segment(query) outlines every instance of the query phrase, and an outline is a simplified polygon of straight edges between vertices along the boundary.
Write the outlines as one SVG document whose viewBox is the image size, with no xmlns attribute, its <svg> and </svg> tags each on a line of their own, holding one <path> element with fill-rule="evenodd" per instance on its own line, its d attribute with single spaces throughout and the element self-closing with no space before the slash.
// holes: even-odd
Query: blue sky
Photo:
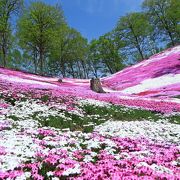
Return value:
<svg viewBox="0 0 180 180">
<path fill-rule="evenodd" d="M 93 38 L 97 38 L 101 35 L 112 30 L 115 26 L 117 22 L 119 17 L 124 15 L 129 12 L 135 11 L 139 11 L 143 0 L 44 0 L 44 2 L 46 2 L 50 4 L 54 4 L 59 3 L 61 4 L 64 11 L 65 16 L 68 23 L 71 27 L 75 28 L 80 32 L 81 32 L 84 37 L 88 38 L 88 40 L 92 40 Z"/>
</svg>

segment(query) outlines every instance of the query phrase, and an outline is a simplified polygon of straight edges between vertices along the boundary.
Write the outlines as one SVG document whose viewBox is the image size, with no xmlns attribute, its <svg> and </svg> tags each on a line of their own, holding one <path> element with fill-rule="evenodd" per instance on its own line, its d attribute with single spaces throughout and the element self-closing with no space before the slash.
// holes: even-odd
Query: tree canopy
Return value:
<svg viewBox="0 0 180 180">
<path fill-rule="evenodd" d="M 174 46 L 180 43 L 180 0 L 143 0 L 141 11 L 128 13 L 118 19 L 115 28 L 96 39 L 89 41 L 77 30 L 69 26 L 64 15 L 63 9 L 60 4 L 54 5 L 48 4 L 41 0 L 33 1 L 23 6 L 23 0 L 0 0 L 0 65 L 4 67 L 10 67 L 24 70 L 43 75 L 68 77 L 79 78 L 102 77 L 116 72 L 131 64 L 144 59 L 168 47 Z"/>
<path fill-rule="evenodd" d="M 34 60 L 34 65 L 36 69 L 38 64 L 39 65 L 40 73 L 43 74 L 44 65 L 49 52 L 50 48 L 52 44 L 52 39 L 54 35 L 54 31 L 60 27 L 58 26 L 64 25 L 65 23 L 63 13 L 60 7 L 58 6 L 54 7 L 46 4 L 42 2 L 33 2 L 29 7 L 25 8 L 23 13 L 18 22 L 18 32 L 17 32 L 19 39 L 19 43 L 20 47 L 26 51 L 28 53 L 33 56 Z"/>
</svg>

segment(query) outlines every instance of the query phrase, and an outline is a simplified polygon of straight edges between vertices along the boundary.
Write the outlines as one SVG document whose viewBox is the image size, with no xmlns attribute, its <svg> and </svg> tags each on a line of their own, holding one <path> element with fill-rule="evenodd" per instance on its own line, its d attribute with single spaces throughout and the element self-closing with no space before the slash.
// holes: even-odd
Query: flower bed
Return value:
<svg viewBox="0 0 180 180">
<path fill-rule="evenodd" d="M 148 60 L 114 75 L 108 78 L 102 79 L 103 83 L 118 90 L 121 83 L 121 89 L 130 88 L 143 87 L 138 93 L 133 90 L 134 94 L 126 94 L 121 91 L 112 91 L 109 88 L 109 93 L 99 94 L 91 91 L 89 87 L 89 80 L 82 80 L 64 79 L 62 83 L 59 83 L 57 78 L 49 78 L 11 70 L 0 68 L 0 179 L 12 179 L 19 180 L 32 179 L 36 180 L 79 179 L 111 179 L 115 180 L 120 179 L 160 179 L 177 180 L 180 176 L 180 123 L 179 119 L 180 105 L 178 98 L 172 98 L 171 96 L 178 97 L 178 93 L 179 83 L 174 81 L 168 82 L 164 82 L 167 86 L 151 89 L 145 88 L 141 82 L 149 78 L 156 78 L 167 80 L 163 77 L 174 77 L 178 74 L 177 53 L 179 46 L 171 50 L 153 57 Z M 135 76 L 129 79 L 127 75 L 133 69 L 140 69 L 141 70 L 136 82 L 132 83 L 131 82 Z M 157 67 L 155 76 L 150 72 L 150 77 L 145 72 L 146 66 L 153 67 Z M 165 70 L 162 73 L 157 65 L 161 59 Z M 169 63 L 175 69 L 165 67 L 165 60 L 168 60 L 167 67 Z M 117 82 L 117 77 L 121 77 L 122 81 Z M 168 73 L 174 74 L 165 76 Z"/>
<path fill-rule="evenodd" d="M 146 113 L 140 110 L 125 108 L 118 109 L 110 104 L 92 100 L 82 100 L 74 99 L 70 101 L 72 103 L 65 103 L 64 106 L 53 106 L 53 104 L 45 102 L 41 100 L 21 100 L 14 101 L 14 104 L 9 105 L 6 115 L 0 115 L 0 178 L 3 179 L 51 179 L 110 179 L 165 179 L 176 179 L 180 176 L 179 165 L 180 151 L 179 147 L 180 133 L 180 125 L 168 123 L 168 117 L 162 123 L 163 116 L 154 116 L 150 117 L 151 113 L 147 115 L 149 120 L 133 121 L 105 121 L 110 118 L 118 118 L 119 111 L 125 115 L 121 117 L 130 117 L 134 114 L 134 118 L 142 117 L 135 114 L 136 112 Z M 58 118 L 57 123 L 61 125 L 66 122 L 74 123 L 75 115 L 79 117 L 78 121 L 88 127 L 93 125 L 94 129 L 87 133 L 76 130 L 71 132 L 69 128 L 56 128 L 46 123 L 42 124 L 41 119 L 47 119 L 53 116 Z M 74 108 L 70 111 L 66 108 L 66 104 L 73 104 Z M 158 118 L 162 121 L 153 122 L 150 118 Z M 68 99 L 61 99 L 61 102 L 68 102 Z M 97 117 L 93 115 L 91 111 L 96 112 Z M 103 117 L 105 122 L 101 121 L 97 121 Z M 96 121 L 93 121 L 94 117 Z"/>
</svg>

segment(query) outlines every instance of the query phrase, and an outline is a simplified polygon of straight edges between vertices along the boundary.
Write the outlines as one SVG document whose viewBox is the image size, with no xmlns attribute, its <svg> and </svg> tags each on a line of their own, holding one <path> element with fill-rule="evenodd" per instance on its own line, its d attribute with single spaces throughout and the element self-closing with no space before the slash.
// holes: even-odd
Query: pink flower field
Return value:
<svg viewBox="0 0 180 180">
<path fill-rule="evenodd" d="M 90 90 L 90 80 L 63 78 L 62 82 L 58 82 L 58 78 L 44 77 L 28 73 L 2 68 L 0 68 L 0 179 L 17 180 L 49 180 L 68 179 L 87 180 L 91 179 L 98 180 L 110 179 L 115 180 L 121 179 L 126 180 L 147 179 L 168 180 L 180 180 L 180 84 L 180 45 L 172 48 L 151 57 L 150 58 L 110 76 L 101 78 L 102 86 L 106 93 L 96 93 Z"/>
<path fill-rule="evenodd" d="M 104 94 L 99 94 L 95 93 L 90 90 L 89 80 L 77 79 L 71 79 L 67 78 L 63 79 L 63 83 L 59 83 L 57 78 L 53 78 L 43 77 L 26 73 L 0 68 L 0 77 L 1 89 L 8 89 L 8 91 L 12 91 L 16 94 L 20 91 L 25 93 L 29 91 L 34 91 L 38 93 L 43 93 L 43 92 L 52 94 L 53 97 L 57 97 L 63 95 L 71 95 L 77 97 L 94 99 L 107 102 L 111 102 L 117 104 L 129 106 L 135 106 L 147 109 L 163 112 L 170 112 L 174 111 L 176 112 L 180 111 L 179 98 L 177 98 L 180 94 L 180 64 L 179 60 L 180 56 L 180 45 L 161 53 L 153 56 L 147 60 L 145 60 L 138 64 L 127 68 L 115 74 L 105 78 L 102 78 L 102 83 L 104 90 L 108 93 Z"/>
</svg>

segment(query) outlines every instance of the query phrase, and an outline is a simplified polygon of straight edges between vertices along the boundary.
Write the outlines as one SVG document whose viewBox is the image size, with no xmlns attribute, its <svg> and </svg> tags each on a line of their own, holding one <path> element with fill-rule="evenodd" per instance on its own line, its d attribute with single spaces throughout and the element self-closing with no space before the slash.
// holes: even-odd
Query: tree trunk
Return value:
<svg viewBox="0 0 180 180">
<path fill-rule="evenodd" d="M 3 46 L 2 48 L 3 58 L 3 67 L 6 67 L 7 65 L 7 59 L 6 56 L 7 58 L 6 50 Z"/>
<path fill-rule="evenodd" d="M 175 43 L 171 32 L 167 29 L 168 34 L 171 40 L 172 46 L 175 46 Z"/>
<path fill-rule="evenodd" d="M 82 60 L 81 59 L 81 63 L 84 73 L 84 77 L 85 79 L 89 77 L 88 76 L 87 68 L 84 61 Z"/>
<path fill-rule="evenodd" d="M 39 57 L 40 63 L 40 74 L 43 75 L 43 51 L 41 47 L 40 49 L 40 59 Z"/>
<path fill-rule="evenodd" d="M 143 60 L 144 58 L 144 56 L 142 51 L 140 45 L 138 38 L 134 31 L 134 29 L 132 25 L 130 25 L 130 28 L 132 32 L 135 39 L 136 45 L 135 45 L 137 49 L 138 50 L 140 55 Z"/>
<path fill-rule="evenodd" d="M 146 58 L 144 56 L 139 45 L 138 43 L 137 48 L 142 59 L 142 60 Z"/>
<path fill-rule="evenodd" d="M 41 56 L 40 61 L 40 75 L 43 75 L 43 60 Z"/>
<path fill-rule="evenodd" d="M 141 49 L 140 44 L 138 40 L 138 37 L 135 35 L 134 30 L 133 32 L 135 39 L 136 43 L 136 47 L 139 52 L 140 56 L 141 56 L 142 60 L 145 59 L 143 53 Z"/>
<path fill-rule="evenodd" d="M 153 11 L 158 18 L 158 21 L 161 22 L 162 26 L 163 24 L 163 27 L 167 33 L 170 39 L 173 46 L 175 45 L 175 43 L 173 39 L 171 31 L 169 30 L 169 26 L 165 16 L 164 15 L 164 11 L 162 7 L 161 8 L 161 4 L 158 5 L 161 10 L 162 16 L 160 16 L 156 10 L 157 9 L 152 9 L 155 11 Z"/>
<path fill-rule="evenodd" d="M 64 61 L 61 59 L 61 70 L 63 78 L 66 77 L 66 73 Z"/>
<path fill-rule="evenodd" d="M 7 65 L 7 34 L 5 33 L 3 33 L 2 38 L 2 48 L 3 62 L 3 66 L 6 67 Z"/>
<path fill-rule="evenodd" d="M 113 74 L 114 72 L 111 67 L 108 63 L 109 62 L 105 62 L 106 65 L 110 73 Z"/>
<path fill-rule="evenodd" d="M 92 66 L 94 65 L 90 63 L 90 67 L 94 76 L 97 78 L 98 78 L 98 71 L 96 67 L 94 66 Z"/>
<path fill-rule="evenodd" d="M 72 74 L 72 77 L 75 78 L 75 74 L 74 69 L 72 63 L 70 66 Z"/>
<path fill-rule="evenodd" d="M 169 25 L 169 24 L 164 13 L 164 10 L 165 6 L 163 9 L 163 3 L 158 5 L 160 6 L 159 7 L 161 11 L 162 15 L 162 16 L 161 18 L 158 14 L 158 16 L 164 27 L 167 32 L 167 33 L 170 38 L 172 45 L 173 46 L 175 46 L 175 44 L 172 33 L 170 29 L 170 27 L 173 25 Z"/>
<path fill-rule="evenodd" d="M 80 66 L 79 61 L 77 61 L 78 74 L 78 76 L 81 80 L 82 78 L 83 75 L 81 74 L 83 73 Z"/>
<path fill-rule="evenodd" d="M 105 91 L 103 89 L 99 78 L 94 79 L 93 77 L 90 81 L 90 87 L 92 91 L 99 93 L 105 93 Z"/>
<path fill-rule="evenodd" d="M 37 53 L 35 49 L 33 54 L 34 56 L 34 71 L 36 75 L 37 73 L 37 63 L 38 65 L 37 60 Z"/>
</svg>

